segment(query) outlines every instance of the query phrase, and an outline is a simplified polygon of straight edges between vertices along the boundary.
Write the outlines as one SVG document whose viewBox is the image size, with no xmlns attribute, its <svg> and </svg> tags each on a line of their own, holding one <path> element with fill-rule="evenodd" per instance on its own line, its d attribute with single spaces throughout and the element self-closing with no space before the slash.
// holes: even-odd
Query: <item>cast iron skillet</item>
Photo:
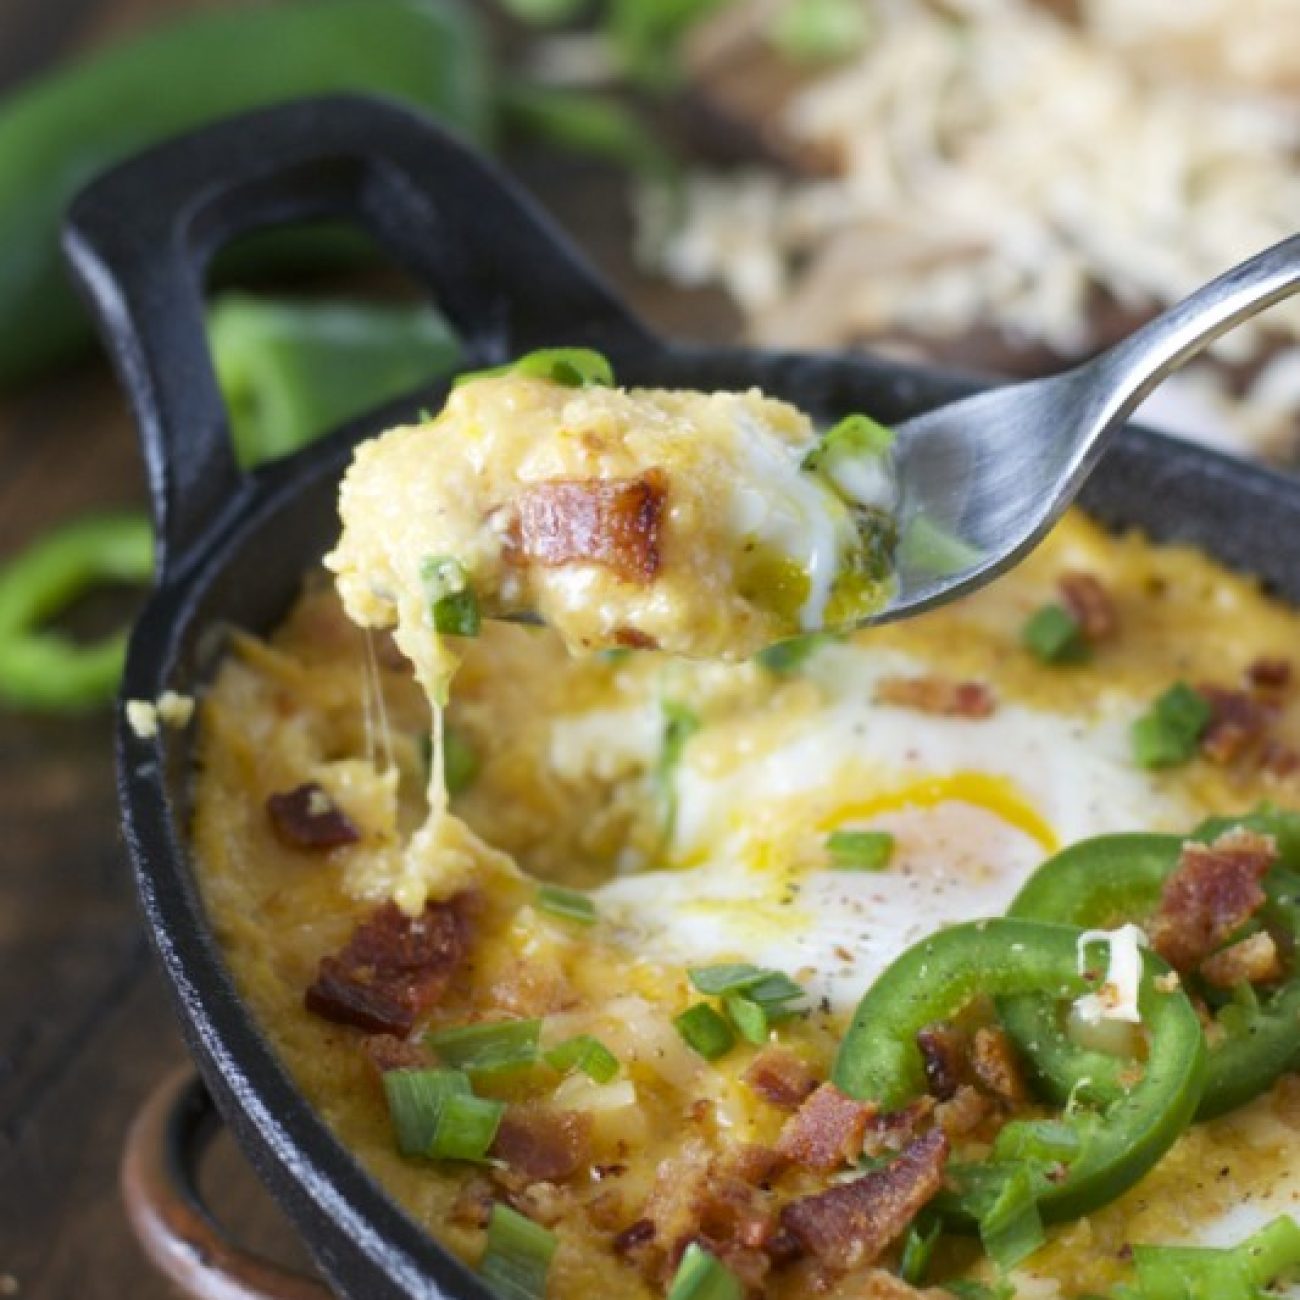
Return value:
<svg viewBox="0 0 1300 1300">
<path fill-rule="evenodd" d="M 608 353 L 622 382 L 712 388 L 756 385 L 826 416 L 860 409 L 889 422 L 972 390 L 968 382 L 867 356 L 775 354 L 677 344 L 658 338 L 635 318 L 542 214 L 494 168 L 425 120 L 385 102 L 333 97 L 238 118 L 150 152 L 98 181 L 75 204 L 66 231 L 66 250 L 135 409 L 148 470 L 158 534 L 158 587 L 136 626 L 126 670 L 124 698 L 155 699 L 164 689 L 199 690 L 215 668 L 225 624 L 266 631 L 277 622 L 335 534 L 335 487 L 354 443 L 443 396 L 441 389 L 375 413 L 292 458 L 247 476 L 237 470 L 203 332 L 203 271 L 220 245 L 253 228 L 312 218 L 345 218 L 363 227 L 431 293 L 465 339 L 472 365 L 496 363 L 537 345 L 588 344 Z M 340 1294 L 370 1300 L 439 1296 L 488 1299 L 481 1284 L 384 1198 L 296 1091 L 234 991 L 197 894 L 186 842 L 191 736 L 173 733 L 144 741 L 118 722 L 119 787 L 126 837 L 144 912 L 194 1056 L 218 1107 Z M 1195 544 L 1230 565 L 1254 572 L 1280 594 L 1300 601 L 1300 484 L 1135 427 L 1120 437 L 1087 486 L 1084 504 L 1107 524 Z"/>
</svg>

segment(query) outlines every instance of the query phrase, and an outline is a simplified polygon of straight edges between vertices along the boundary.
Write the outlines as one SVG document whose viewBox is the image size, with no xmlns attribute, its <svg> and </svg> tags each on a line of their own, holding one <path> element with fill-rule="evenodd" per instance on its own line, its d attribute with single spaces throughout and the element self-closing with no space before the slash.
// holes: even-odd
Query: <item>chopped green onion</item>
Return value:
<svg viewBox="0 0 1300 1300">
<path fill-rule="evenodd" d="M 723 999 L 723 1005 L 729 1018 L 744 1040 L 757 1045 L 762 1045 L 767 1042 L 770 1028 L 770 1021 L 767 1009 L 761 1004 L 749 999 L 744 993 L 727 995 Z"/>
<path fill-rule="evenodd" d="M 435 629 L 441 634 L 472 637 L 478 635 L 481 623 L 480 609 L 463 565 L 456 558 L 448 556 L 429 556 L 420 561 L 420 578 L 426 597 L 429 601 Z"/>
<path fill-rule="evenodd" d="M 803 997 L 806 992 L 803 988 L 781 972 L 748 964 L 736 963 L 690 968 L 687 972 L 689 981 L 697 991 L 709 996 L 720 996 L 739 993 L 754 1001 L 765 1003 L 780 1003 Z"/>
<path fill-rule="evenodd" d="M 532 351 L 510 363 L 461 374 L 453 382 L 453 389 L 481 379 L 496 378 L 511 374 L 529 378 L 545 379 L 567 387 L 612 386 L 615 382 L 612 367 L 603 354 L 587 348 L 549 348 Z"/>
<path fill-rule="evenodd" d="M 706 1060 L 713 1061 L 726 1054 L 735 1044 L 735 1034 L 728 1022 L 711 1006 L 705 1003 L 697 1003 L 673 1019 L 674 1025 L 687 1045 Z"/>
<path fill-rule="evenodd" d="M 767 671 L 779 677 L 789 676 L 797 672 L 814 653 L 833 638 L 826 633 L 812 633 L 779 642 L 767 647 L 755 656 L 756 662 Z"/>
<path fill-rule="evenodd" d="M 824 435 L 817 446 L 804 457 L 801 468 L 810 471 L 828 469 L 834 460 L 844 457 L 882 457 L 892 449 L 895 438 L 893 431 L 862 414 L 853 414 L 841 420 Z"/>
<path fill-rule="evenodd" d="M 592 1035 L 578 1035 L 559 1044 L 545 1055 L 546 1063 L 563 1074 L 577 1069 L 600 1085 L 609 1083 L 618 1075 L 620 1067 L 617 1059 L 609 1049 Z"/>
<path fill-rule="evenodd" d="M 486 1249 L 479 1267 L 480 1275 L 500 1300 L 543 1300 L 550 1266 L 557 1244 L 554 1234 L 503 1204 L 496 1203 L 488 1224 Z"/>
<path fill-rule="evenodd" d="M 518 359 L 512 367 L 513 372 L 523 377 L 546 379 L 566 387 L 614 386 L 615 380 L 611 364 L 601 353 L 585 348 L 553 348 L 536 350 Z"/>
<path fill-rule="evenodd" d="M 996 1160 L 1035 1162 L 1045 1166 L 1051 1166 L 1071 1163 L 1078 1157 L 1082 1144 L 1077 1126 L 1053 1120 L 1027 1120 L 1010 1122 L 999 1133 L 994 1145 L 993 1156 Z"/>
<path fill-rule="evenodd" d="M 852 57 L 865 45 L 870 33 L 868 10 L 861 0 L 794 0 L 777 11 L 769 30 L 769 37 L 779 52 L 794 62 L 812 64 L 837 62 Z"/>
<path fill-rule="evenodd" d="M 936 1219 L 925 1232 L 921 1228 L 919 1222 L 913 1221 L 904 1243 L 899 1269 L 899 1277 L 911 1286 L 918 1287 L 923 1283 L 936 1247 L 942 1232 L 942 1222 Z"/>
<path fill-rule="evenodd" d="M 1290 1216 L 1279 1216 L 1233 1248 L 1134 1246 L 1139 1300 L 1254 1300 L 1263 1290 L 1279 1280 L 1293 1276 L 1300 1267 L 1300 1228 Z"/>
<path fill-rule="evenodd" d="M 897 565 L 901 571 L 921 576 L 946 576 L 956 574 L 973 567 L 985 557 L 983 551 L 922 513 L 918 513 L 907 521 L 902 529 L 895 554 Z"/>
<path fill-rule="evenodd" d="M 655 771 L 655 780 L 663 810 L 663 833 L 666 840 L 671 840 L 675 828 L 677 808 L 675 774 L 687 742 L 701 727 L 699 716 L 687 706 L 675 701 L 666 699 L 661 702 L 664 725 L 659 759 Z"/>
<path fill-rule="evenodd" d="M 448 1100 L 453 1097 L 468 1095 L 471 1091 L 469 1079 L 461 1071 L 446 1069 L 398 1069 L 383 1072 L 383 1086 L 399 1149 L 405 1155 L 427 1155 L 438 1130 L 440 1116 Z"/>
<path fill-rule="evenodd" d="M 745 997 L 762 1005 L 768 1010 L 770 1019 L 773 1008 L 785 1003 L 801 999 L 805 996 L 805 990 L 783 973 L 778 971 L 764 971 L 762 979 L 747 986 L 742 992 Z"/>
<path fill-rule="evenodd" d="M 511 1072 L 533 1064 L 540 1059 L 539 1047 L 541 1019 L 523 1019 L 508 1021 L 484 1022 L 433 1032 L 426 1039 L 442 1061 L 473 1076 L 488 1076 Z"/>
<path fill-rule="evenodd" d="M 1135 761 L 1143 768 L 1161 768 L 1183 764 L 1194 756 L 1198 741 L 1211 720 L 1211 708 L 1205 697 L 1181 681 L 1165 691 L 1133 725 L 1131 734 Z"/>
<path fill-rule="evenodd" d="M 740 963 L 693 968 L 687 971 L 688 979 L 696 990 L 709 996 L 721 997 L 731 1022 L 747 1041 L 760 1045 L 767 1041 L 771 1026 L 796 1014 L 795 1009 L 785 1005 L 805 996 L 805 990 L 781 972 Z M 731 1044 L 727 1043 L 721 1050 L 726 1051 Z M 702 1010 L 712 1010 L 702 1004 Z"/>
<path fill-rule="evenodd" d="M 838 870 L 880 871 L 889 865 L 895 846 L 895 837 L 887 831 L 863 831 L 837 830 L 830 834 L 827 841 L 832 867 Z"/>
<path fill-rule="evenodd" d="M 713 1255 L 693 1241 L 684 1253 L 668 1294 L 668 1300 L 743 1300 L 745 1293 L 740 1281 Z"/>
<path fill-rule="evenodd" d="M 586 925 L 594 924 L 597 918 L 596 906 L 590 896 L 584 892 L 555 885 L 540 886 L 537 893 L 536 902 L 538 909 L 546 913 Z"/>
<path fill-rule="evenodd" d="M 979 1231 L 985 1251 L 1002 1272 L 1009 1271 L 1037 1250 L 1046 1239 L 1039 1212 L 1031 1175 L 1027 1167 L 1021 1166 L 1007 1178 L 1001 1190 L 979 1219 Z"/>
<path fill-rule="evenodd" d="M 1083 662 L 1090 656 L 1090 649 L 1079 623 L 1069 611 L 1059 604 L 1049 604 L 1040 608 L 1026 621 L 1021 632 L 1021 642 L 1028 651 L 1045 664 L 1067 664 Z"/>
<path fill-rule="evenodd" d="M 484 1160 L 495 1138 L 505 1107 L 503 1102 L 457 1093 L 446 1097 L 439 1114 L 436 1129 L 426 1153 L 435 1158 L 480 1162 Z"/>
<path fill-rule="evenodd" d="M 719 964 L 687 969 L 688 980 L 698 992 L 710 996 L 720 996 L 746 989 L 763 981 L 771 972 L 749 964 Z"/>
<path fill-rule="evenodd" d="M 479 759 L 476 752 L 460 733 L 444 723 L 443 732 L 443 756 L 445 781 L 448 794 L 454 796 L 463 792 L 473 784 L 479 772 Z"/>
</svg>

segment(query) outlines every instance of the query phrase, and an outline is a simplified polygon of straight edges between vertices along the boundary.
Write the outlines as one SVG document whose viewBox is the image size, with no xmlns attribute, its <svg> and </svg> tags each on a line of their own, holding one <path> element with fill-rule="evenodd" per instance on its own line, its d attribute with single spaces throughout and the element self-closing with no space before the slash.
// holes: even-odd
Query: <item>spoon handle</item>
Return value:
<svg viewBox="0 0 1300 1300">
<path fill-rule="evenodd" d="M 1094 427 L 1099 434 L 1128 417 L 1167 376 L 1233 327 L 1300 290 L 1300 235 L 1292 236 L 1231 269 L 1151 321 L 1083 367 L 1102 402 Z"/>
</svg>

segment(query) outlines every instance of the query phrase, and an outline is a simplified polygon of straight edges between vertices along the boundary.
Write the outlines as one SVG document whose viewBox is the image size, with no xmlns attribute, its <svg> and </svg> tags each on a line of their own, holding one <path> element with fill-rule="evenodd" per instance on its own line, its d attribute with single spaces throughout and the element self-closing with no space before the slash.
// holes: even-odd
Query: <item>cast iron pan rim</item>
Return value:
<svg viewBox="0 0 1300 1300">
<path fill-rule="evenodd" d="M 187 847 L 177 836 L 160 779 L 163 741 L 140 741 L 122 718 L 118 730 L 120 793 L 137 883 L 153 944 L 167 970 L 189 1041 L 224 1119 L 238 1131 L 254 1130 L 260 1147 L 278 1168 L 277 1187 L 287 1178 L 308 1199 L 315 1214 L 326 1217 L 409 1294 L 427 1293 L 430 1277 L 449 1294 L 488 1300 L 489 1294 L 475 1276 L 397 1207 L 345 1149 L 292 1081 L 235 988 L 198 893 Z M 245 499 L 223 517 L 216 535 L 193 564 L 177 574 L 151 598 L 132 639 L 122 697 L 153 700 L 167 687 L 176 656 L 202 598 L 249 533 L 276 516 L 313 482 L 340 474 L 356 441 L 420 405 L 406 398 L 351 425 L 312 448 L 253 476 Z M 1130 425 L 1121 435 L 1122 444 L 1146 444 L 1166 460 L 1206 476 L 1291 497 L 1300 513 L 1300 482 L 1150 430 Z M 772 356 L 737 348 L 682 347 L 648 359 L 650 369 L 739 369 L 752 374 L 807 367 L 828 373 L 879 365 L 861 354 Z M 908 368 L 923 385 L 964 392 L 980 386 L 966 379 Z M 422 396 L 436 401 L 443 389 Z"/>
</svg>

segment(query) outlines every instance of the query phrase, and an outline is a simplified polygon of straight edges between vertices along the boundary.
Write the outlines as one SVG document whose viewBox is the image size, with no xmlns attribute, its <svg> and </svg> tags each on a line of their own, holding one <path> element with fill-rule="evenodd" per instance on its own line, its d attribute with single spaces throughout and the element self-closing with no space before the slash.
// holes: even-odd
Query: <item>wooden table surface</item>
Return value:
<svg viewBox="0 0 1300 1300">
<path fill-rule="evenodd" d="M 135 912 L 113 798 L 108 715 L 66 719 L 0 713 L 0 1162 L 0 1295 L 37 1300 L 154 1300 L 174 1293 L 151 1269 L 131 1239 L 117 1192 L 117 1169 L 123 1131 L 150 1088 L 184 1059 L 184 1050 Z M 0 558 L 44 527 L 85 510 L 143 504 L 143 480 L 129 419 L 105 366 L 92 363 L 0 402 Z M 554 161 L 530 159 L 523 175 L 655 325 L 680 334 L 719 337 L 732 328 L 729 312 L 714 299 L 673 294 L 639 279 L 629 267 L 627 220 L 615 179 Z M 192 6 L 195 0 L 0 0 L 0 94 L 38 70 L 161 14 Z M 233 1147 L 219 1141 L 204 1172 L 212 1203 L 238 1239 L 272 1256 L 299 1261 L 302 1250 Z"/>
</svg>

